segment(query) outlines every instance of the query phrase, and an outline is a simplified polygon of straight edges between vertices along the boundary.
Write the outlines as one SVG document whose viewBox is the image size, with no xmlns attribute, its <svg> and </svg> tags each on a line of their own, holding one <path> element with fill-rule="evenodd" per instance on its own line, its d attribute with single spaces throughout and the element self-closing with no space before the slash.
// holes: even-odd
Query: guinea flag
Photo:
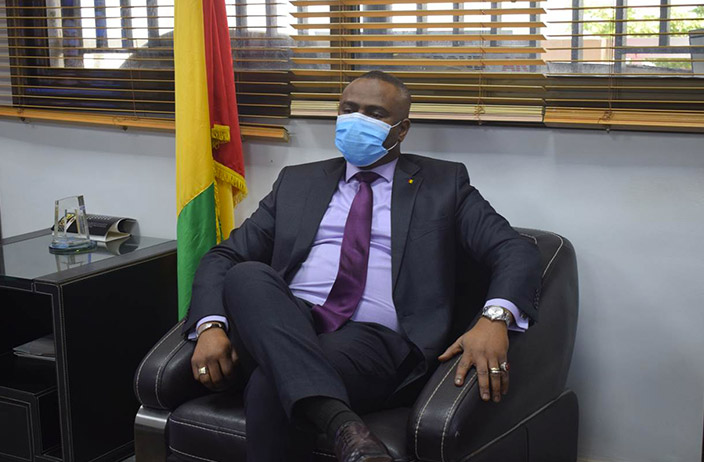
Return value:
<svg viewBox="0 0 704 462">
<path fill-rule="evenodd" d="M 228 236 L 234 227 L 234 207 L 247 194 L 236 99 L 230 39 L 224 0 L 177 0 L 175 6 L 174 48 L 175 74 L 177 226 L 179 320 L 185 316 L 190 302 L 192 280 L 199 261 L 205 252 Z"/>
</svg>

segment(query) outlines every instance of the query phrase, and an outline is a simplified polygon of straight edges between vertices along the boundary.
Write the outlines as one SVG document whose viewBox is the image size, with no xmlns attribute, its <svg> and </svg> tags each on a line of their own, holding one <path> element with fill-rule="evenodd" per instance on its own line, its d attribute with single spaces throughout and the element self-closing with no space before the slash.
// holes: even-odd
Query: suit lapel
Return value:
<svg viewBox="0 0 704 462">
<path fill-rule="evenodd" d="M 421 168 L 401 154 L 394 175 L 394 181 L 392 191 L 391 214 L 391 237 L 392 277 L 393 289 L 395 289 L 404 252 L 416 196 L 423 179 L 418 173 Z"/>
<path fill-rule="evenodd" d="M 343 158 L 339 158 L 339 161 L 324 164 L 317 176 L 310 177 L 311 184 L 302 213 L 301 225 L 292 249 L 291 257 L 284 273 L 284 279 L 288 281 L 292 271 L 296 270 L 307 256 L 322 219 L 340 180 L 345 170 L 345 163 Z"/>
</svg>

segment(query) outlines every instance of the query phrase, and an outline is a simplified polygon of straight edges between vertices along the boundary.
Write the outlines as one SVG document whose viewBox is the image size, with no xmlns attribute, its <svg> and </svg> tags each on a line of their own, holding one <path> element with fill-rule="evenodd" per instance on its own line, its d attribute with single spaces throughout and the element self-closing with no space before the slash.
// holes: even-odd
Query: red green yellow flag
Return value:
<svg viewBox="0 0 704 462">
<path fill-rule="evenodd" d="M 179 319 L 185 315 L 190 301 L 193 276 L 203 254 L 229 235 L 234 226 L 234 207 L 247 194 L 237 109 L 230 39 L 224 0 L 178 0 L 175 4 L 174 51 L 175 67 L 177 225 Z"/>
</svg>

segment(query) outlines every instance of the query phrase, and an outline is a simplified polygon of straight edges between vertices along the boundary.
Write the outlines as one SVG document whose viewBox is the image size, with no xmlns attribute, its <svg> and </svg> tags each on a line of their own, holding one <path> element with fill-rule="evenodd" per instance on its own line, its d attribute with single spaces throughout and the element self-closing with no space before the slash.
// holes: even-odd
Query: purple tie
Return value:
<svg viewBox="0 0 704 462">
<path fill-rule="evenodd" d="M 344 230 L 338 273 L 328 296 L 323 305 L 315 305 L 312 310 L 313 317 L 316 325 L 316 330 L 320 333 L 333 332 L 343 325 L 355 312 L 363 294 L 366 282 L 371 232 L 373 197 L 371 183 L 380 176 L 374 172 L 359 172 L 353 176 L 359 180 L 359 189 L 352 202 Z"/>
</svg>

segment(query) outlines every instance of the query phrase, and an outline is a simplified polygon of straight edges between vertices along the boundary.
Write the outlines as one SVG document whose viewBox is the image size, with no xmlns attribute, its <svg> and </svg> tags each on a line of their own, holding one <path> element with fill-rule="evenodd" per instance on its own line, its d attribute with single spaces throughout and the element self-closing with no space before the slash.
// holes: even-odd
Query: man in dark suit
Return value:
<svg viewBox="0 0 704 462">
<path fill-rule="evenodd" d="M 194 280 L 192 300 L 184 332 L 198 341 L 191 361 L 194 378 L 215 391 L 227 387 L 235 374 L 248 377 L 245 398 L 248 460 L 257 462 L 303 460 L 310 450 L 297 433 L 311 427 L 329 435 L 339 460 L 354 462 L 391 461 L 383 444 L 371 434 L 358 416 L 414 395 L 437 363 L 462 353 L 454 382 L 461 387 L 470 366 L 476 366 L 481 398 L 498 402 L 508 390 L 508 329 L 524 330 L 537 315 L 536 296 L 539 285 L 538 254 L 534 245 L 521 238 L 471 185 L 464 165 L 401 153 L 400 145 L 409 131 L 410 94 L 403 83 L 387 74 L 372 71 L 351 83 L 342 94 L 336 130 L 336 145 L 344 157 L 284 168 L 268 194 L 251 217 L 203 258 Z M 491 278 L 482 317 L 458 339 L 449 339 L 455 306 L 458 259 L 465 254 L 490 269 Z"/>
</svg>

